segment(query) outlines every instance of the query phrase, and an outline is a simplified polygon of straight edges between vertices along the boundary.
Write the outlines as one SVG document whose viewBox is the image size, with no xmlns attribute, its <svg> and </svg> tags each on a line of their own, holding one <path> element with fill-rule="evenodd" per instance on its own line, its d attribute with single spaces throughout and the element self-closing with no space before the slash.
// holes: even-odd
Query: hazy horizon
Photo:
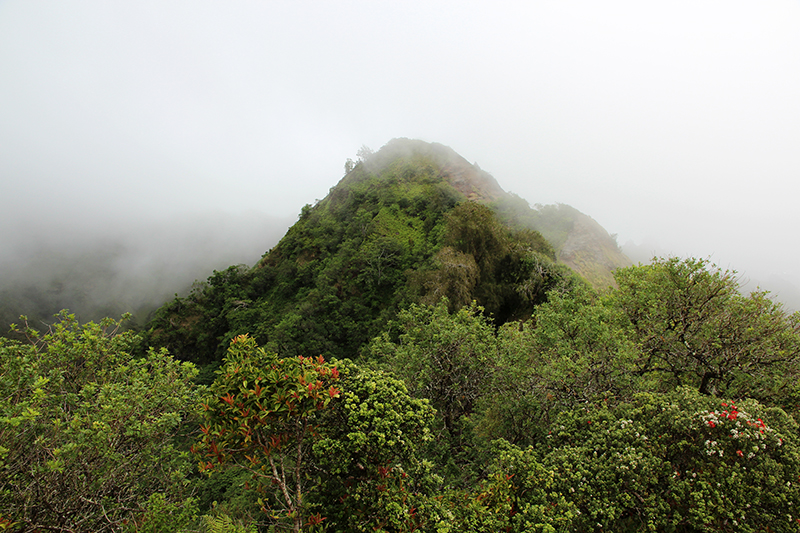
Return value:
<svg viewBox="0 0 800 533">
<path fill-rule="evenodd" d="M 236 2 L 33 2 L 0 1 L 0 180 L 5 201 L 0 218 L 0 265 L 13 264 L 26 240 L 43 235 L 59 244 L 123 234 L 143 221 L 198 220 L 208 214 L 232 219 L 249 213 L 291 221 L 304 205 L 324 197 L 343 175 L 345 162 L 364 144 L 376 150 L 394 137 L 407 137 L 445 144 L 494 175 L 502 187 L 535 204 L 567 203 L 594 218 L 622 244 L 659 253 L 705 257 L 775 290 L 778 278 L 800 288 L 792 236 L 800 221 L 795 205 L 800 170 L 800 1 L 637 2 L 633 1 L 494 2 Z"/>
</svg>

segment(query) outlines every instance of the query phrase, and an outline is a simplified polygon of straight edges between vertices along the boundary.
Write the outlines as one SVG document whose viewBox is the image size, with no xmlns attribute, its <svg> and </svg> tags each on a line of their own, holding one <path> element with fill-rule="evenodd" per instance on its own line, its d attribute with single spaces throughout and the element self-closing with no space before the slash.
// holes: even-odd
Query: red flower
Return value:
<svg viewBox="0 0 800 533">
<path fill-rule="evenodd" d="M 741 450 L 737 450 L 737 452 L 736 452 L 738 456 L 743 457 L 743 452 Z"/>
<path fill-rule="evenodd" d="M 716 425 L 713 420 L 709 420 L 708 423 L 709 426 L 713 428 L 713 427 L 717 426 Z"/>
</svg>

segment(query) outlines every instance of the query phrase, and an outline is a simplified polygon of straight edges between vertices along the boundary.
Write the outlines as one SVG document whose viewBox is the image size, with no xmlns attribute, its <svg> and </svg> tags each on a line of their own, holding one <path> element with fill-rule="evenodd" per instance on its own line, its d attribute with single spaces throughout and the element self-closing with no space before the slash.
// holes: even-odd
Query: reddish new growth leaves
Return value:
<svg viewBox="0 0 800 533">
<path fill-rule="evenodd" d="M 228 454 L 243 458 L 248 455 L 248 463 L 255 464 L 251 458 L 259 454 L 265 457 L 289 444 L 302 441 L 305 432 L 313 432 L 312 418 L 316 412 L 326 407 L 332 399 L 339 397 L 341 391 L 333 384 L 339 377 L 338 370 L 325 362 L 323 357 L 302 357 L 280 359 L 258 347 L 252 338 L 242 334 L 233 340 L 217 379 L 211 388 L 212 395 L 204 402 L 205 422 L 200 428 L 202 435 L 196 448 L 199 455 L 222 462 Z M 201 461 L 201 470 L 206 469 L 207 461 Z"/>
<path fill-rule="evenodd" d="M 242 334 L 233 340 L 217 378 L 210 388 L 211 393 L 204 404 L 204 423 L 200 428 L 200 439 L 194 450 L 200 461 L 200 471 L 211 471 L 221 464 L 230 463 L 253 472 L 260 479 L 265 481 L 262 487 L 274 487 L 285 517 L 299 518 L 298 510 L 302 508 L 303 458 L 316 436 L 316 414 L 341 394 L 334 384 L 339 378 L 339 371 L 320 357 L 296 357 L 281 359 L 259 347 L 252 338 Z M 269 509 L 273 516 L 280 510 Z"/>
</svg>

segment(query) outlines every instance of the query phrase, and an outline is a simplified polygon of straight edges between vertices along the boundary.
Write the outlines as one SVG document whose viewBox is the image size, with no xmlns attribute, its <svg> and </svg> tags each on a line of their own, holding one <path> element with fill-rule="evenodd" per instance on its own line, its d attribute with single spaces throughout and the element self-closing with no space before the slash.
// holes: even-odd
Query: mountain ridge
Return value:
<svg viewBox="0 0 800 533">
<path fill-rule="evenodd" d="M 540 232 L 554 245 L 558 259 L 580 275 L 596 288 L 601 289 L 614 285 L 613 270 L 633 264 L 605 228 L 591 217 L 566 204 L 554 206 L 541 206 L 536 204 L 541 212 L 540 218 L 521 223 L 525 226 Z M 430 155 L 441 165 L 440 175 L 464 195 L 467 200 L 480 202 L 492 206 L 510 200 L 514 195 L 504 190 L 494 176 L 469 161 L 446 145 L 396 137 L 381 149 L 386 151 L 378 164 L 384 163 L 389 155 L 395 156 L 404 152 L 409 155 L 414 152 Z M 569 218 L 567 234 L 564 240 L 548 232 L 548 227 L 552 222 L 547 220 L 550 216 L 547 208 L 561 209 Z"/>
<path fill-rule="evenodd" d="M 454 310 L 475 300 L 497 324 L 529 317 L 534 307 L 547 299 L 548 290 L 567 291 L 580 280 L 565 264 L 556 262 L 556 250 L 531 223 L 538 215 L 523 201 L 516 206 L 516 216 L 503 216 L 503 205 L 513 203 L 516 197 L 504 191 L 495 178 L 442 144 L 395 138 L 375 153 L 363 148 L 358 163 L 347 162 L 346 173 L 322 200 L 302 208 L 299 218 L 275 247 L 263 255 L 253 268 L 231 268 L 213 275 L 187 298 L 178 298 L 160 309 L 150 326 L 153 344 L 162 345 L 182 357 L 202 361 L 218 360 L 233 337 L 246 332 L 255 336 L 259 343 L 279 354 L 320 354 L 337 357 L 353 357 L 396 316 L 397 311 L 413 303 L 435 303 L 445 296 Z"/>
</svg>

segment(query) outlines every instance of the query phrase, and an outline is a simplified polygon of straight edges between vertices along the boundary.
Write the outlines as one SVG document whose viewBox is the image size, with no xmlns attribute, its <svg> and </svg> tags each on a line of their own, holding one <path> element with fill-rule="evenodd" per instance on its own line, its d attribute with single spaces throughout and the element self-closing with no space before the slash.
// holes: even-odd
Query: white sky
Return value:
<svg viewBox="0 0 800 533">
<path fill-rule="evenodd" d="M 495 176 L 501 185 L 532 203 L 567 203 L 595 218 L 622 243 L 630 240 L 660 251 L 701 256 L 761 279 L 777 273 L 800 286 L 796 240 L 800 170 L 800 0 L 650 1 L 319 1 L 0 1 L 0 235 L 22 235 L 33 222 L 53 219 L 58 232 L 125 226 L 135 220 L 184 213 L 261 211 L 280 218 L 297 214 L 303 205 L 324 197 L 343 175 L 344 162 L 364 144 L 377 149 L 395 136 L 444 143 Z"/>
</svg>

